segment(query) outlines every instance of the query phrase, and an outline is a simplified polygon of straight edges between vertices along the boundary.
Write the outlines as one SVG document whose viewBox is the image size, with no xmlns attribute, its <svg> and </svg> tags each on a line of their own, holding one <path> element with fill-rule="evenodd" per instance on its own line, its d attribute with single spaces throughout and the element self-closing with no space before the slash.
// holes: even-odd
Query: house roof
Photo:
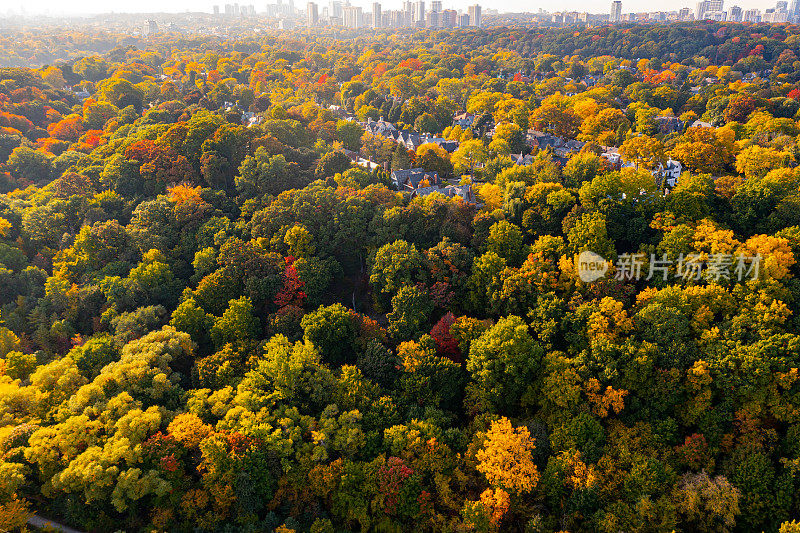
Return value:
<svg viewBox="0 0 800 533">
<path fill-rule="evenodd" d="M 413 189 L 417 189 L 419 185 L 424 179 L 428 179 L 430 183 L 439 183 L 438 173 L 435 171 L 427 171 L 421 168 L 416 168 L 412 169 L 396 170 L 391 173 L 391 178 L 399 188 L 402 186 L 407 186 Z"/>
</svg>

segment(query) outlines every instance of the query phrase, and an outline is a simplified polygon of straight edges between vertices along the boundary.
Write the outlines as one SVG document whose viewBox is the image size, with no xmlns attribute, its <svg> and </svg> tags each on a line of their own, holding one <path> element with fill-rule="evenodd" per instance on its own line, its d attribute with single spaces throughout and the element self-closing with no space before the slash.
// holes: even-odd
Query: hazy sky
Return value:
<svg viewBox="0 0 800 533">
<path fill-rule="evenodd" d="M 0 14 L 5 14 L 9 9 L 19 13 L 22 8 L 26 14 L 44 13 L 55 14 L 74 14 L 115 12 L 180 12 L 188 10 L 210 12 L 214 3 L 225 5 L 225 0 L 196 2 L 184 0 L 75 0 L 68 1 L 57 0 L 1 0 Z M 536 11 L 540 8 L 550 11 L 569 10 L 598 13 L 609 11 L 610 0 L 538 0 L 534 2 L 527 0 L 501 0 L 489 2 L 477 0 L 486 7 L 493 7 L 503 11 Z M 658 10 L 669 11 L 687 7 L 694 8 L 696 0 L 623 0 L 623 12 L 633 12 Z M 726 0 L 726 6 L 738 5 L 744 8 L 758 8 L 763 10 L 774 5 L 774 0 L 752 0 L 736 1 Z M 442 0 L 444 8 L 464 9 L 476 0 Z M 275 3 L 275 0 L 239 0 L 240 4 L 254 4 L 257 12 L 263 12 L 267 3 Z M 386 0 L 381 2 L 386 10 L 400 7 L 400 0 Z M 353 5 L 371 6 L 372 0 L 352 0 Z M 294 0 L 297 6 L 305 5 L 307 0 Z M 327 5 L 327 0 L 315 0 L 322 6 Z M 229 4 L 237 0 L 227 0 Z"/>
</svg>

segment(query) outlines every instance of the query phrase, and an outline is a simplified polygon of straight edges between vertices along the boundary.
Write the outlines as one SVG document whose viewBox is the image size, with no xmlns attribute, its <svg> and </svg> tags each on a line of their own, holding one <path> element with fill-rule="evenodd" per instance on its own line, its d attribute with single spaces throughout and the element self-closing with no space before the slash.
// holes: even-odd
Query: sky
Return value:
<svg viewBox="0 0 800 533">
<path fill-rule="evenodd" d="M 51 15 L 105 13 L 112 11 L 133 13 L 172 12 L 196 11 L 211 12 L 214 1 L 160 0 L 73 0 L 66 2 L 62 0 L 1 0 L 0 14 L 6 14 L 9 9 L 19 14 L 23 9 L 26 14 L 47 14 Z M 528 0 L 494 0 L 483 4 L 484 8 L 491 7 L 505 12 L 518 11 L 536 12 L 539 8 L 551 11 L 587 11 L 593 13 L 609 12 L 610 0 L 539 0 L 535 2 Z M 671 11 L 686 7 L 694 8 L 696 0 L 623 0 L 623 12 L 656 11 Z M 736 1 L 726 0 L 726 8 L 732 5 L 739 5 L 745 9 L 752 8 L 766 9 L 774 6 L 774 0 L 750 0 Z M 254 4 L 257 12 L 263 12 L 267 3 L 275 3 L 275 0 L 228 0 L 227 3 Z M 443 0 L 443 8 L 464 9 L 475 0 Z M 400 0 L 380 0 L 384 9 L 395 9 L 400 7 Z M 353 5 L 371 6 L 372 0 L 352 0 Z M 295 0 L 296 6 L 305 5 L 306 0 Z M 322 6 L 327 5 L 327 0 L 315 0 Z M 223 6 L 226 1 L 220 0 L 215 3 Z"/>
</svg>

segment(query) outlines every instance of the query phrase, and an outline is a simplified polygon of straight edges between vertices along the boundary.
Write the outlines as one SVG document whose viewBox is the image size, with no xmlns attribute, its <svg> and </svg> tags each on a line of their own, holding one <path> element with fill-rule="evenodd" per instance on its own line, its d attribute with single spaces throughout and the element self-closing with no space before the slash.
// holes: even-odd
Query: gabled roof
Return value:
<svg viewBox="0 0 800 533">
<path fill-rule="evenodd" d="M 396 170 L 391 173 L 391 178 L 392 180 L 398 188 L 405 187 L 413 189 L 418 189 L 419 183 L 426 179 L 432 184 L 439 184 L 439 179 L 437 171 L 427 171 L 421 168 L 414 168 L 412 169 Z"/>
</svg>

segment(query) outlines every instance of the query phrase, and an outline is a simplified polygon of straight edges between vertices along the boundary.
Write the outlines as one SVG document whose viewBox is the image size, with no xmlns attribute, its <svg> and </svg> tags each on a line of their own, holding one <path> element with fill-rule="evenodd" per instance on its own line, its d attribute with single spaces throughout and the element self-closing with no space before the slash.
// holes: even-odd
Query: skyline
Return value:
<svg viewBox="0 0 800 533">
<path fill-rule="evenodd" d="M 125 0 L 121 2 L 115 2 L 113 11 L 108 9 L 109 2 L 100 0 L 83 0 L 66 4 L 52 0 L 29 0 L 22 4 L 8 6 L 0 11 L 0 16 L 6 16 L 10 14 L 30 16 L 42 15 L 47 16 L 77 16 L 116 13 L 144 14 L 151 13 L 182 13 L 187 11 L 211 14 L 214 2 L 138 0 L 140 1 Z M 606 13 L 610 11 L 611 2 L 594 0 L 587 2 L 583 0 L 542 0 L 534 5 L 523 0 L 505 0 L 489 5 L 485 5 L 483 9 L 497 9 L 500 13 L 525 12 L 536 12 L 540 9 L 551 12 L 572 11 L 595 13 Z M 622 13 L 662 11 L 676 11 L 686 7 L 694 9 L 695 2 L 624 0 L 622 6 Z M 774 7 L 775 3 L 771 1 L 748 0 L 726 2 L 727 6 L 737 5 L 745 9 L 757 8 L 763 10 Z M 475 2 L 469 0 L 443 1 L 444 7 L 464 11 Z M 269 2 L 262 0 L 258 2 L 243 0 L 240 4 L 254 4 L 257 14 L 263 14 Z M 381 3 L 384 9 L 401 9 L 402 0 L 391 0 Z M 372 0 L 351 0 L 352 5 L 371 10 Z M 223 6 L 226 2 L 220 1 L 215 4 Z M 305 2 L 297 2 L 296 6 L 300 7 Z M 327 2 L 317 2 L 323 5 Z"/>
</svg>

